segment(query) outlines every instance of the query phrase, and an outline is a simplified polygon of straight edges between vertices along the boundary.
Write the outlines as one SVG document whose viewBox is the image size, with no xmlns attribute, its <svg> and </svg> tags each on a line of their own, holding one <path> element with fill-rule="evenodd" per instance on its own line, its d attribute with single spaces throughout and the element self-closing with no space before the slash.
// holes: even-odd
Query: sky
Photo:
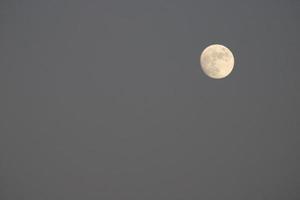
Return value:
<svg viewBox="0 0 300 200">
<path fill-rule="evenodd" d="M 196 199 L 215 200 L 296 200 L 300 199 L 300 92 L 299 65 L 300 43 L 300 1 L 294 0 L 226 0 L 188 0 L 184 1 L 174 0 L 103 0 L 99 1 L 59 0 L 1 0 L 0 7 L 0 200 L 22 199 L 27 200 L 66 200 L 118 199 L 131 200 L 192 200 Z M 215 43 L 226 45 L 235 55 L 235 66 L 233 72 L 225 79 L 215 80 L 208 77 L 203 73 L 199 64 L 199 56 L 204 48 Z"/>
</svg>

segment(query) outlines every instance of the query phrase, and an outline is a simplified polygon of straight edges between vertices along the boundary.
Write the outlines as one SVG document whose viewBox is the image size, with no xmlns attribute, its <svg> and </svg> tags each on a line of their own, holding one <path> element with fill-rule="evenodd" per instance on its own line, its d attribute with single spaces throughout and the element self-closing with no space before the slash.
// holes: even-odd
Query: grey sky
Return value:
<svg viewBox="0 0 300 200">
<path fill-rule="evenodd" d="M 172 0 L 113 0 L 88 1 L 60 0 L 29 0 L 25 1 L 1 0 L 0 5 L 0 164 L 0 200 L 7 200 L 63 200 L 67 199 L 158 200 L 193 199 L 218 200 L 296 200 L 300 199 L 300 117 L 300 81 L 299 77 L 300 31 L 300 1 L 292 0 L 259 1 L 221 0 L 186 1 Z M 235 69 L 227 79 L 213 80 L 203 74 L 199 65 L 199 55 L 204 48 L 213 43 L 220 43 L 230 48 L 235 56 Z"/>
</svg>

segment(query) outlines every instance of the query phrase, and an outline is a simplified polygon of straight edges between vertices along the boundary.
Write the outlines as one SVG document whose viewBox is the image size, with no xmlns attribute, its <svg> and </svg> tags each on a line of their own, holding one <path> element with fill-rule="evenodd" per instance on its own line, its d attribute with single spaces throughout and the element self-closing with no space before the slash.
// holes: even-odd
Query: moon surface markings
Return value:
<svg viewBox="0 0 300 200">
<path fill-rule="evenodd" d="M 204 49 L 200 57 L 200 62 L 202 69 L 206 75 L 210 77 L 210 78 L 219 79 L 224 78 L 229 75 L 232 71 L 234 66 L 234 57 L 231 51 L 226 47 L 222 45 L 217 44 L 213 44 Z"/>
</svg>

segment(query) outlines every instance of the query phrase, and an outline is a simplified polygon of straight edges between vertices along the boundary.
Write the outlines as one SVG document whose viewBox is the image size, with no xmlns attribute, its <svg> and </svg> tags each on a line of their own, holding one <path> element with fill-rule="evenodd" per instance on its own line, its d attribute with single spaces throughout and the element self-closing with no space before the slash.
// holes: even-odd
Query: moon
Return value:
<svg viewBox="0 0 300 200">
<path fill-rule="evenodd" d="M 218 44 L 214 44 L 205 48 L 201 54 L 200 58 L 200 62 L 202 69 L 205 74 L 211 78 L 216 79 L 221 79 L 226 77 L 232 72 L 234 65 L 234 57 L 231 51 L 226 47 L 222 45 Z"/>
</svg>

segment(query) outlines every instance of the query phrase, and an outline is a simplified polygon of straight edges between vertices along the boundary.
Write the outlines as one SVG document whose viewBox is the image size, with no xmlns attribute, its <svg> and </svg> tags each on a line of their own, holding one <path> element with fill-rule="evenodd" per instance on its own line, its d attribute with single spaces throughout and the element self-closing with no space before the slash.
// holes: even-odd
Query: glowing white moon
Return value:
<svg viewBox="0 0 300 200">
<path fill-rule="evenodd" d="M 231 51 L 226 47 L 222 45 L 217 44 L 213 44 L 204 49 L 200 57 L 200 63 L 205 74 L 210 77 L 215 79 L 219 79 L 224 78 L 229 75 L 232 71 L 234 66 L 234 57 Z"/>
</svg>

